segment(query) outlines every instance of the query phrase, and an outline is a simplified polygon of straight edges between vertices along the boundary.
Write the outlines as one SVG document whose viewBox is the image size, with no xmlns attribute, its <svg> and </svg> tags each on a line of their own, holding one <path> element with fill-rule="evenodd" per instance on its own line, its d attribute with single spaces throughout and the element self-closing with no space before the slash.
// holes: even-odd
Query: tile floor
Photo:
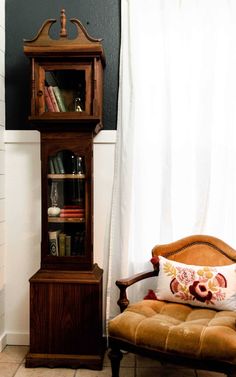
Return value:
<svg viewBox="0 0 236 377">
<path fill-rule="evenodd" d="M 93 371 L 84 369 L 72 370 L 73 369 L 59 368 L 52 369 L 46 368 L 25 368 L 24 363 L 25 356 L 28 350 L 28 346 L 7 346 L 0 354 L 0 377 L 111 377 L 111 372 L 109 360 L 107 356 L 105 356 L 103 371 Z M 169 364 L 167 365 L 161 365 L 159 362 L 144 358 L 134 356 L 133 354 L 125 354 L 121 364 L 121 368 L 120 377 L 225 377 L 225 374 L 191 370 L 193 369 L 177 368 Z"/>
</svg>

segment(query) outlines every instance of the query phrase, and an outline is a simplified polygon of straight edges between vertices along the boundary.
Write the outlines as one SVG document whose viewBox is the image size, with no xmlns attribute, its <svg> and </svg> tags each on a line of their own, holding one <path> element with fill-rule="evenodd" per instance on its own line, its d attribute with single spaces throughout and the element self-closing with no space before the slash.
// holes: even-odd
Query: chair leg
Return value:
<svg viewBox="0 0 236 377">
<path fill-rule="evenodd" d="M 119 377 L 120 363 L 123 356 L 122 352 L 118 349 L 116 349 L 112 348 L 108 353 L 109 359 L 110 357 L 112 373 L 112 377 Z"/>
</svg>

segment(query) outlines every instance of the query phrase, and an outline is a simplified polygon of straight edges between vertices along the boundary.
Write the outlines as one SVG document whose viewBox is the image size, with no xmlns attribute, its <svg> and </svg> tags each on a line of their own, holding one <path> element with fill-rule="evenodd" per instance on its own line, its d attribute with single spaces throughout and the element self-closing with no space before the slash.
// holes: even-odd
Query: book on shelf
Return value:
<svg viewBox="0 0 236 377">
<path fill-rule="evenodd" d="M 56 174 L 60 174 L 60 170 L 57 158 L 58 157 L 54 156 L 52 158 L 55 172 Z"/>
<path fill-rule="evenodd" d="M 66 240 L 66 234 L 64 233 L 60 233 L 59 236 L 59 256 L 65 256 L 66 242 L 65 244 Z"/>
<path fill-rule="evenodd" d="M 54 108 L 54 112 L 60 112 L 60 110 L 57 102 L 56 97 L 54 93 L 53 87 L 51 86 L 49 86 L 47 87 L 48 91 L 50 97 Z"/>
<path fill-rule="evenodd" d="M 82 255 L 84 252 L 84 243 L 85 239 L 84 235 L 84 231 L 80 232 L 76 232 L 75 234 L 71 235 L 61 232 L 61 230 L 56 230 L 54 231 L 50 231 L 48 232 L 49 236 L 49 254 L 53 256 L 71 256 Z"/>
<path fill-rule="evenodd" d="M 64 174 L 65 172 L 65 171 L 62 159 L 60 155 L 55 155 L 57 156 L 51 156 L 49 159 L 49 170 L 50 174 Z"/>
<path fill-rule="evenodd" d="M 78 218 L 83 219 L 84 217 L 84 213 L 60 213 L 60 218 Z"/>
<path fill-rule="evenodd" d="M 81 219 L 85 218 L 85 208 L 81 208 L 80 206 L 76 205 L 64 205 L 64 206 L 60 211 L 60 217 L 63 218 L 77 218 Z"/>
<path fill-rule="evenodd" d="M 79 250 L 80 238 L 78 233 L 76 233 L 73 238 L 72 240 L 72 244 L 71 255 L 74 256 L 75 256 L 79 254 Z"/>
<path fill-rule="evenodd" d="M 65 80 L 64 73 L 61 77 L 60 71 L 56 71 L 50 70 L 45 72 L 45 85 L 52 88 L 59 108 L 59 111 L 64 112 L 68 111 L 63 94 L 63 89 L 64 85 L 68 85 L 67 84 Z"/>
<path fill-rule="evenodd" d="M 79 205 L 64 205 L 63 207 L 64 211 L 66 209 L 72 210 L 70 209 L 79 209 L 84 210 L 84 208 L 83 208 Z"/>
<path fill-rule="evenodd" d="M 70 256 L 71 254 L 71 237 L 70 235 L 66 235 L 65 238 L 65 254 L 66 256 Z"/>
<path fill-rule="evenodd" d="M 64 174 L 65 172 L 63 162 L 61 156 L 57 154 L 56 158 L 57 160 L 58 165 L 60 173 L 60 174 Z"/>
<path fill-rule="evenodd" d="M 47 107 L 47 110 L 51 112 L 55 112 L 55 108 L 53 104 L 50 96 L 48 91 L 48 87 L 46 85 L 45 87 L 45 103 Z"/>
<path fill-rule="evenodd" d="M 74 256 L 81 255 L 84 253 L 84 232 L 76 232 L 72 239 L 71 254 L 72 255 Z"/>
<path fill-rule="evenodd" d="M 66 214 L 83 214 L 85 213 L 85 209 L 67 209 L 61 208 L 61 212 L 59 213 Z"/>
<path fill-rule="evenodd" d="M 54 86 L 53 87 L 52 86 L 54 93 L 59 109 L 61 112 L 65 112 L 67 111 L 66 107 L 64 103 L 64 99 L 63 98 L 60 90 L 58 86 Z"/>
<path fill-rule="evenodd" d="M 55 174 L 55 171 L 52 157 L 50 157 L 49 160 L 49 170 L 51 174 Z"/>
<path fill-rule="evenodd" d="M 59 254 L 58 237 L 60 230 L 55 230 L 57 231 L 50 231 L 48 232 L 49 238 L 49 254 L 54 256 L 58 256 Z"/>
</svg>

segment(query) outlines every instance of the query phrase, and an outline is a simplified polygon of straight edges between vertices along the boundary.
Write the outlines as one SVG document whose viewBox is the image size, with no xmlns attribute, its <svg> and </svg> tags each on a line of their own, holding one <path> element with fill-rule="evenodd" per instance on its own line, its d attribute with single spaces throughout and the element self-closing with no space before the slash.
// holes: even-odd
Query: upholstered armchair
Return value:
<svg viewBox="0 0 236 377">
<path fill-rule="evenodd" d="M 191 368 L 222 372 L 230 376 L 236 376 L 236 251 L 222 241 L 214 237 L 201 235 L 188 237 L 170 244 L 155 246 L 152 251 L 153 270 L 138 274 L 130 278 L 120 280 L 116 282 L 120 292 L 119 304 L 121 313 L 109 322 L 109 355 L 112 367 L 112 377 L 119 377 L 119 368 L 123 350 L 160 360 L 187 366 Z M 143 279 L 147 279 L 156 275 L 157 284 L 156 289 L 151 296 L 138 302 L 130 304 L 127 295 L 127 288 Z"/>
</svg>

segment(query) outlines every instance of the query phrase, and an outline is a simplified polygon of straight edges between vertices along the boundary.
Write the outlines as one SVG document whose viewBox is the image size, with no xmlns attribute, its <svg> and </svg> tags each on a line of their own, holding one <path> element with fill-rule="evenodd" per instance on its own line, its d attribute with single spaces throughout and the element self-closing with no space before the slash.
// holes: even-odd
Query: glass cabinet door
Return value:
<svg viewBox="0 0 236 377">
<path fill-rule="evenodd" d="M 77 154 L 69 150 L 61 150 L 54 155 L 50 155 L 48 159 L 48 179 L 47 202 L 48 234 L 48 255 L 58 257 L 63 257 L 84 256 L 86 252 L 85 248 L 86 246 L 86 183 L 85 157 Z"/>
<path fill-rule="evenodd" d="M 62 67 L 60 64 L 46 64 L 48 65 L 41 64 L 37 66 L 38 75 L 40 79 L 38 80 L 37 97 L 38 103 L 36 107 L 36 111 L 40 115 L 44 113 L 58 113 L 73 112 L 78 114 L 76 115 L 91 115 L 92 109 L 92 87 L 91 89 L 92 81 L 92 67 L 90 63 L 65 64 L 65 62 Z"/>
</svg>

